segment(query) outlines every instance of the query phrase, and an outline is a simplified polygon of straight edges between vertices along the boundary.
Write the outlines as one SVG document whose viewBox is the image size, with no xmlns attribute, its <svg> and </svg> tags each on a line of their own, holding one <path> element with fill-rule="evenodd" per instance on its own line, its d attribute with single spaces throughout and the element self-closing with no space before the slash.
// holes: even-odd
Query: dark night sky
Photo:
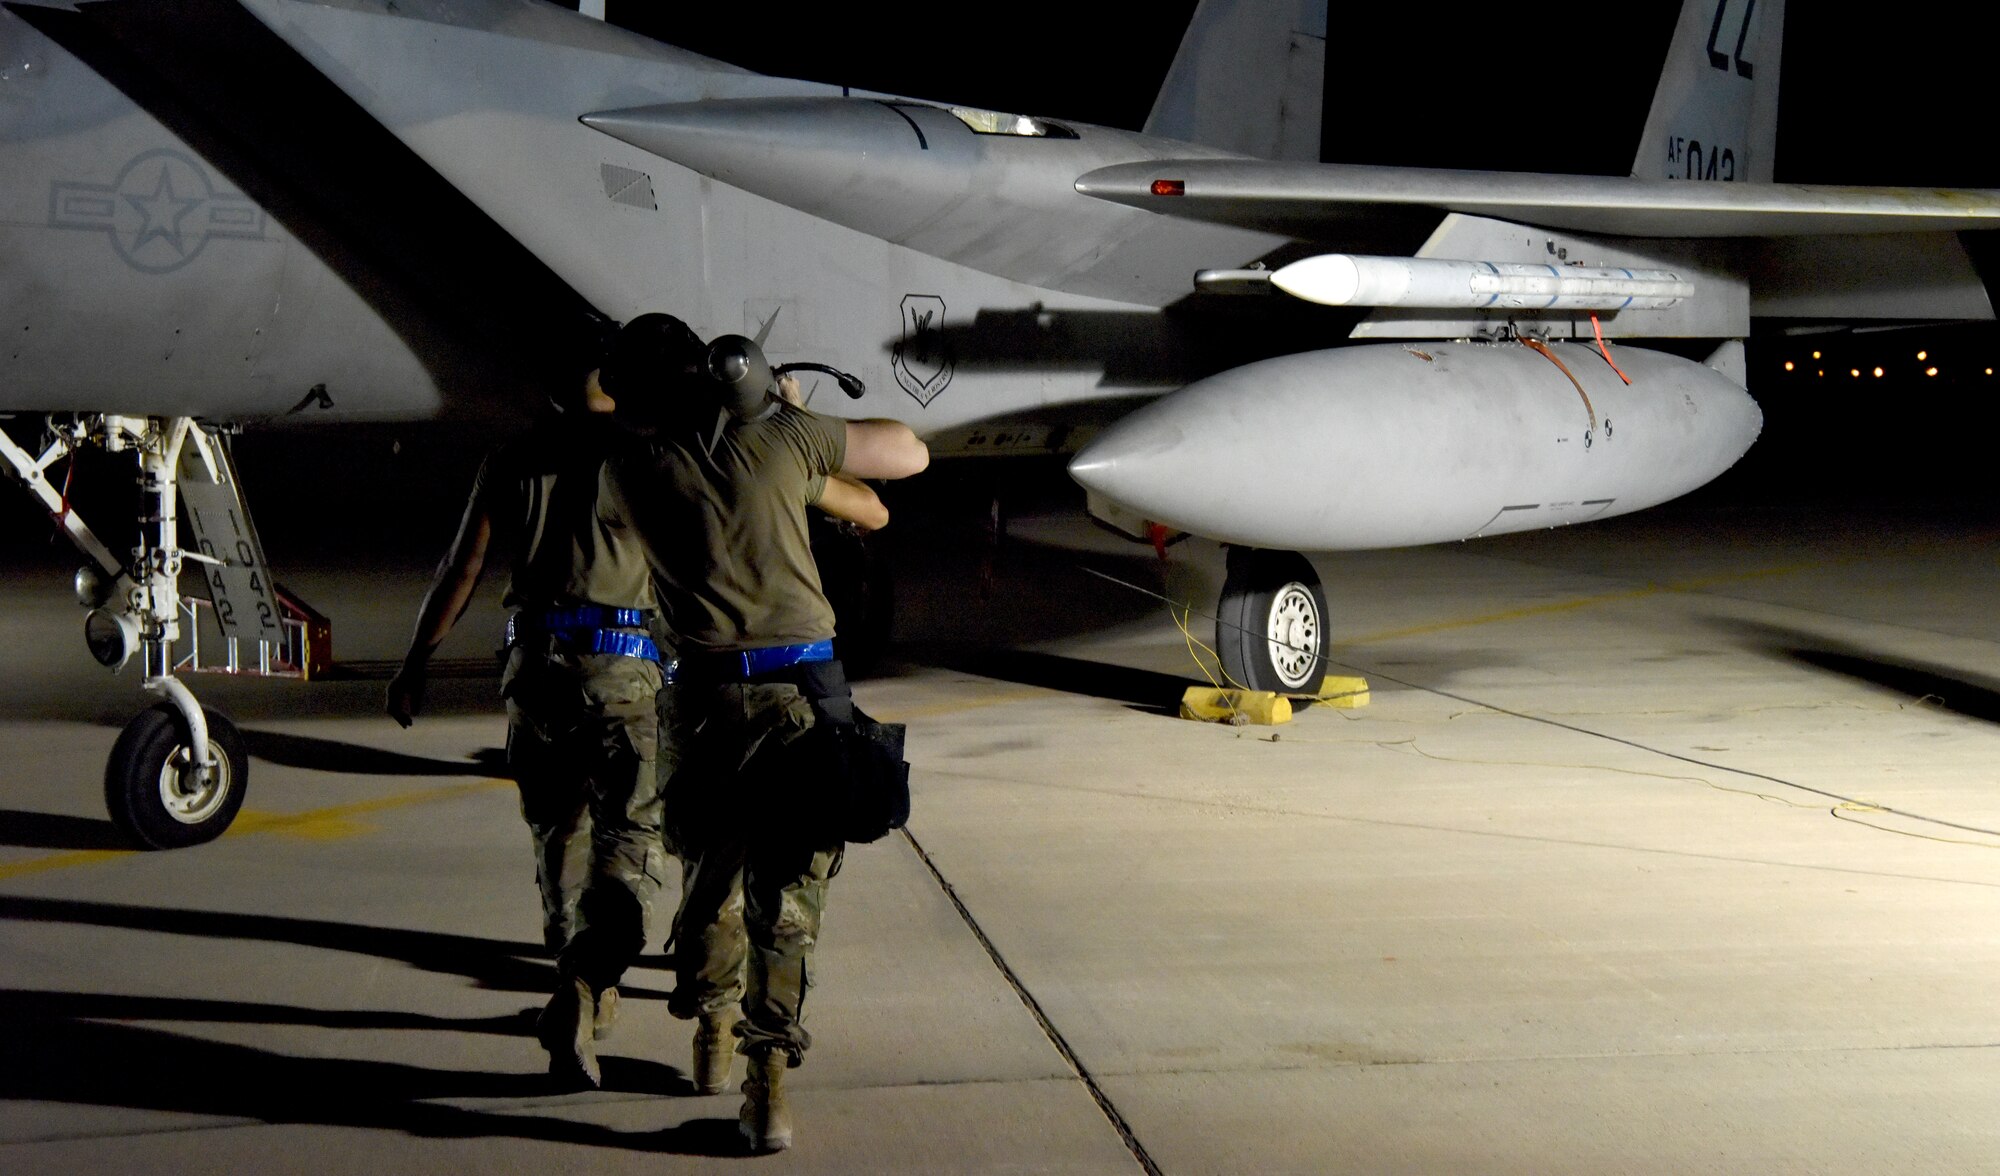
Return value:
<svg viewBox="0 0 2000 1176">
<path fill-rule="evenodd" d="M 1549 9 L 1462 2 L 1360 5 L 1331 0 L 1325 158 L 1336 161 L 1611 174 L 1628 172 L 1680 0 L 1635 0 Z M 1002 5 L 709 6 L 716 16 L 639 0 L 610 0 L 611 18 L 678 45 L 758 70 L 996 108 L 1134 128 L 1142 121 L 1194 7 L 1193 0 L 1085 3 L 1020 0 Z M 1937 0 L 1914 0 L 1865 12 L 1794 0 L 1787 13 L 1777 178 L 1803 182 L 2000 186 L 2000 169 L 1983 126 L 1991 52 L 1965 26 L 1964 8 Z"/>
</svg>

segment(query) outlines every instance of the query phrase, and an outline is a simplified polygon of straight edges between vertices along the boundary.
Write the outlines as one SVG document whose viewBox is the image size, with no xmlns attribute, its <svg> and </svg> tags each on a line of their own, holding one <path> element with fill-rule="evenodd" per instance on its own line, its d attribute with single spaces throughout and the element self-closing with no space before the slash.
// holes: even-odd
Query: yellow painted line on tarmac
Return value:
<svg viewBox="0 0 2000 1176">
<path fill-rule="evenodd" d="M 1698 592 L 1721 585 L 1790 575 L 1824 566 L 1819 560 L 1803 563 L 1624 590 L 1588 596 L 1359 636 L 1335 643 L 1340 647 L 1434 634 L 1453 630 L 1569 612 L 1611 603 L 1630 601 L 1659 595 Z"/>
<path fill-rule="evenodd" d="M 327 841 L 368 832 L 371 827 L 355 818 L 414 805 L 451 800 L 480 791 L 511 786 L 511 782 L 491 777 L 298 813 L 280 813 L 243 809 L 224 837 L 271 834 Z M 116 849 L 66 851 L 0 865 L 0 880 L 117 860 L 151 851 Z"/>
<path fill-rule="evenodd" d="M 46 855 L 0 866 L 0 880 L 71 867 L 87 865 L 123 858 L 142 851 L 132 850 L 83 850 Z"/>
<path fill-rule="evenodd" d="M 248 809 L 241 811 L 225 837 L 265 833 L 319 840 L 331 840 L 367 832 L 371 827 L 353 818 L 404 807 L 447 800 L 498 787 L 512 786 L 510 781 L 494 778 L 481 779 L 299 813 L 274 813 Z"/>
</svg>

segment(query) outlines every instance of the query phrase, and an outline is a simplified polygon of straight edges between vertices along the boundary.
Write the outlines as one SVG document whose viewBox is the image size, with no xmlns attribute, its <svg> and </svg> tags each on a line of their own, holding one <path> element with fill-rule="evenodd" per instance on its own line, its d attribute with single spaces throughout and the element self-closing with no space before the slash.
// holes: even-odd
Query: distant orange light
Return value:
<svg viewBox="0 0 2000 1176">
<path fill-rule="evenodd" d="M 1821 369 L 1817 371 L 1817 377 L 1823 378 L 1825 370 Z"/>
<path fill-rule="evenodd" d="M 1185 196 L 1185 181 L 1174 179 L 1156 179 L 1151 186 L 1151 193 L 1157 196 Z"/>
<path fill-rule="evenodd" d="M 1989 367 L 1984 370 L 1984 374 L 1991 377 L 1994 373 L 1994 368 Z"/>
<path fill-rule="evenodd" d="M 1884 369 L 1878 366 L 1873 369 L 1873 377 L 1880 378 L 1884 376 Z"/>
<path fill-rule="evenodd" d="M 1820 359 L 1822 357 L 1820 351 L 1816 350 L 1812 352 L 1812 358 L 1816 360 Z"/>
<path fill-rule="evenodd" d="M 1796 365 L 1791 361 L 1786 361 L 1783 368 L 1788 372 L 1793 371 Z"/>
<path fill-rule="evenodd" d="M 1925 374 L 1929 377 L 1934 377 L 1938 375 L 1938 367 L 1933 366 L 1926 369 Z"/>
<path fill-rule="evenodd" d="M 1851 369 L 1851 377 L 1859 378 L 1861 374 L 1860 370 L 1858 369 Z"/>
<path fill-rule="evenodd" d="M 1920 350 L 1920 351 L 1916 353 L 1916 359 L 1920 362 L 1927 361 L 1927 351 Z"/>
</svg>

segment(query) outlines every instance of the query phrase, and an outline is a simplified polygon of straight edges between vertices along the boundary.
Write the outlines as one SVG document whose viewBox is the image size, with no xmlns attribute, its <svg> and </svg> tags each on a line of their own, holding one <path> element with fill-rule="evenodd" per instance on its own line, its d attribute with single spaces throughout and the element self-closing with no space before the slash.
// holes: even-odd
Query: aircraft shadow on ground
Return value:
<svg viewBox="0 0 2000 1176">
<path fill-rule="evenodd" d="M 1369 678 L 1372 693 L 1384 694 L 1406 689 L 1425 690 L 1450 690 L 1459 679 L 1475 672 L 1521 666 L 1523 659 L 1519 654 L 1489 646 L 1469 645 L 1446 648 L 1377 644 L 1343 647 L 1336 636 L 1326 665 L 1330 674 L 1354 674 Z"/>
<path fill-rule="evenodd" d="M 328 739 L 245 729 L 242 733 L 247 752 L 255 757 L 280 766 L 355 775 L 400 776 L 458 776 L 491 777 L 508 773 L 503 749 L 485 748 L 469 760 L 455 761 L 416 756 Z"/>
<path fill-rule="evenodd" d="M 429 1100 L 545 1097 L 554 1091 L 545 1073 L 495 1073 L 336 1057 L 300 1057 L 115 1021 L 126 1018 L 492 1032 L 492 1022 L 397 1014 L 332 1012 L 230 1002 L 15 990 L 0 993 L 0 1033 L 9 1044 L 9 1064 L 0 1068 L 0 1099 L 68 1103 L 254 1119 L 269 1123 L 303 1123 L 390 1130 L 431 1138 L 506 1137 L 664 1153 L 725 1156 L 743 1153 L 733 1120 L 705 1118 L 684 1121 L 657 1131 L 628 1133 L 546 1115 L 466 1109 Z M 606 1055 L 602 1060 L 604 1090 L 665 1095 L 688 1090 L 686 1076 L 671 1066 L 640 1059 Z M 523 1060 L 540 1060 L 540 1050 L 530 1044 Z"/>
<path fill-rule="evenodd" d="M 934 642 L 991 645 L 1027 644 L 1092 633 L 1155 615 L 1168 626 L 1167 606 L 1149 592 L 1174 597 L 1193 595 L 1196 608 L 1210 612 L 1213 602 L 1205 585 L 1198 594 L 1167 590 L 1167 580 L 1179 570 L 1163 564 L 1147 549 L 1129 554 L 1086 552 L 1011 536 L 988 550 L 954 535 L 937 544 L 954 544 L 932 573 L 896 584 L 895 636 L 897 649 Z M 1124 583 L 1115 583 L 1085 569 L 1095 569 Z"/>
<path fill-rule="evenodd" d="M 1754 622 L 1732 621 L 1721 625 L 1744 639 L 1746 644 L 1762 653 L 1883 688 L 1911 700 L 1927 702 L 1938 709 L 1989 723 L 2000 724 L 2000 679 L 1966 675 L 1963 671 L 1902 658 L 1893 658 L 1804 631 Z"/>
<path fill-rule="evenodd" d="M 555 974 L 547 948 L 540 944 L 448 933 L 259 914 L 205 911 L 60 899 L 0 896 L 0 919 L 67 923 L 220 939 L 258 940 L 354 953 L 398 961 L 423 971 L 462 976 L 484 989 L 534 994 L 538 1000 L 554 989 Z M 619 991 L 628 998 L 666 1000 L 665 991 L 622 984 Z M 640 966 L 661 967 L 661 957 L 641 958 Z"/>
<path fill-rule="evenodd" d="M 7 809 L 0 811 L 0 844 L 25 848 L 70 850 L 135 849 L 133 841 L 110 821 L 105 819 Z"/>
<path fill-rule="evenodd" d="M 1204 683 L 1168 673 L 1113 665 L 1051 654 L 1020 650 L 937 650 L 928 661 L 942 667 L 967 674 L 1125 703 L 1137 711 L 1177 716 L 1181 697 L 1187 687 Z"/>
</svg>

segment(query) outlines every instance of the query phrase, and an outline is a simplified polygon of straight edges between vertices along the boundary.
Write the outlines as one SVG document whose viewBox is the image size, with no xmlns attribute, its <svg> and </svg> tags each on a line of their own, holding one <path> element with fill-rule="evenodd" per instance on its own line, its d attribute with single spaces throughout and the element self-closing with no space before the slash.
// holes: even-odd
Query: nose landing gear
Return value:
<svg viewBox="0 0 2000 1176">
<path fill-rule="evenodd" d="M 204 707 L 207 765 L 198 764 L 192 752 L 195 740 L 181 711 L 171 703 L 161 703 L 135 716 L 115 743 L 105 770 L 106 807 L 114 823 L 147 848 L 163 849 L 190 846 L 217 838 L 230 826 L 243 802 L 248 775 L 248 762 L 242 737 L 234 725 L 219 713 Z"/>
<path fill-rule="evenodd" d="M 223 437 L 191 419 L 89 415 L 50 421 L 50 442 L 38 458 L 0 431 L 0 470 L 21 480 L 92 563 L 77 574 L 78 600 L 94 609 L 85 620 L 86 641 L 98 661 L 115 671 L 137 655 L 144 669 L 143 688 L 162 700 L 133 719 L 115 743 L 104 776 L 107 809 L 114 823 L 147 848 L 175 848 L 207 842 L 225 833 L 241 808 L 250 776 L 243 738 L 228 718 L 199 704 L 177 673 L 208 671 L 253 676 L 311 677 L 329 662 L 330 630 L 324 619 L 285 595 L 272 582 Z M 52 465 L 86 447 L 136 454 L 139 470 L 138 540 L 129 563 L 121 561 L 93 534 L 45 475 Z M 186 560 L 199 565 L 203 596 L 182 598 L 179 578 Z M 203 662 L 203 629 L 221 640 L 221 658 Z M 184 497 L 195 550 L 182 549 L 179 523 Z"/>
</svg>

